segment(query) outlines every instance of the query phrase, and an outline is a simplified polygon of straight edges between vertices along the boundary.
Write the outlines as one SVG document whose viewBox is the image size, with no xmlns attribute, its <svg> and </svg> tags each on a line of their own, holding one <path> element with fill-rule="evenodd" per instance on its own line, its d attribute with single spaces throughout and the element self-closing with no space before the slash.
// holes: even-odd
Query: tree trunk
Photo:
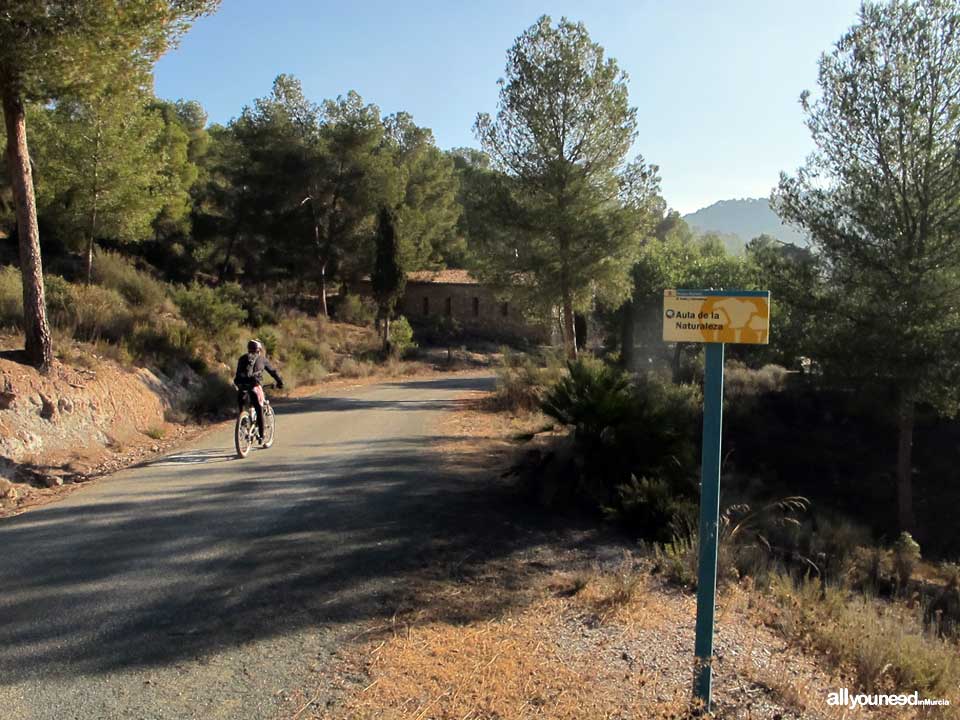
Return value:
<svg viewBox="0 0 960 720">
<path fill-rule="evenodd" d="M 327 301 L 326 280 L 326 268 L 330 257 L 326 256 L 321 260 L 320 276 L 321 310 L 324 317 L 329 317 Z M 319 253 L 322 249 L 319 218 L 316 217 L 316 213 L 314 213 L 314 221 L 313 225 L 314 233 L 314 240 Z M 329 238 L 331 220 L 328 220 L 327 226 L 328 238 Z"/>
<path fill-rule="evenodd" d="M 383 338 L 383 347 L 385 354 L 389 354 L 391 352 L 390 339 L 390 314 L 388 311 L 384 316 L 383 329 L 384 327 Z"/>
<path fill-rule="evenodd" d="M 327 264 L 325 260 L 321 266 L 320 290 L 321 294 L 321 306 L 323 317 L 329 317 L 327 300 L 326 277 L 326 268 Z"/>
<path fill-rule="evenodd" d="M 92 272 L 94 249 L 94 240 L 92 234 L 88 240 L 86 252 L 86 284 L 89 286 L 92 282 Z"/>
<path fill-rule="evenodd" d="M 28 360 L 45 372 L 52 366 L 54 357 L 52 340 L 46 314 L 41 256 L 34 190 L 26 134 L 25 111 L 22 101 L 12 86 L 6 85 L 2 91 L 2 102 L 7 138 L 8 165 L 15 204 L 23 294 L 25 339 L 25 349 Z"/>
<path fill-rule="evenodd" d="M 99 170 L 100 148 L 102 131 L 99 122 L 97 132 L 95 147 L 95 160 L 93 178 L 93 195 L 88 244 L 86 258 L 86 284 L 89 286 L 92 282 L 92 271 L 96 233 L 97 213 L 99 193 Z"/>
<path fill-rule="evenodd" d="M 577 355 L 576 333 L 574 319 L 574 314 L 571 294 L 568 292 L 564 292 L 563 299 L 563 334 L 564 346 L 568 356 L 571 359 L 576 359 Z"/>
<path fill-rule="evenodd" d="M 634 367 L 634 362 L 635 350 L 634 303 L 632 299 L 624 303 L 621 309 L 620 348 L 621 349 L 620 358 L 621 366 L 628 371 L 632 371 Z"/>
<path fill-rule="evenodd" d="M 676 342 L 674 350 L 674 355 L 672 363 L 672 380 L 673 384 L 679 384 L 681 381 L 681 363 L 683 347 L 684 343 Z"/>
<path fill-rule="evenodd" d="M 897 479 L 898 523 L 901 531 L 913 533 L 915 529 L 912 494 L 912 455 L 913 435 L 915 419 L 915 402 L 909 394 L 902 392 L 898 410 L 899 437 L 897 461 Z"/>
<path fill-rule="evenodd" d="M 225 257 L 219 271 L 217 284 L 221 285 L 225 282 L 226 276 L 232 256 L 235 243 L 236 243 L 237 233 L 235 232 L 231 235 L 226 252 Z"/>
</svg>

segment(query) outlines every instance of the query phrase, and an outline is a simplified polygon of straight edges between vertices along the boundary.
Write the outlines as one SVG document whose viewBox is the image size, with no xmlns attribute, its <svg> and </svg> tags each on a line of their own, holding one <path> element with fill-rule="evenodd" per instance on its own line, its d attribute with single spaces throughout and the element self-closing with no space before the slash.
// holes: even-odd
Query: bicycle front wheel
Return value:
<svg viewBox="0 0 960 720">
<path fill-rule="evenodd" d="M 262 443 L 262 447 L 267 448 L 271 447 L 275 438 L 275 415 L 271 405 L 267 404 L 263 407 L 264 423 L 264 435 Z"/>
</svg>

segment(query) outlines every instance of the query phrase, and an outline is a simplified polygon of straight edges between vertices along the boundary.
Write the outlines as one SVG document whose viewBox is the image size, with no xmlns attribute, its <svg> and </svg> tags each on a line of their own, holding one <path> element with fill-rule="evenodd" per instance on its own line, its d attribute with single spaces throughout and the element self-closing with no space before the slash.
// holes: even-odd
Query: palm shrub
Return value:
<svg viewBox="0 0 960 720">
<path fill-rule="evenodd" d="M 648 538 L 663 540 L 673 517 L 687 509 L 696 494 L 697 434 L 700 412 L 699 390 L 691 386 L 675 386 L 652 377 L 631 378 L 620 370 L 593 358 L 586 357 L 568 363 L 568 375 L 556 382 L 546 393 L 541 404 L 544 413 L 573 429 L 578 494 L 591 504 L 623 522 L 630 530 Z"/>
<path fill-rule="evenodd" d="M 564 424 L 573 427 L 576 440 L 586 446 L 603 444 L 613 438 L 609 433 L 629 419 L 632 401 L 629 378 L 627 374 L 594 358 L 585 357 L 568 363 L 568 375 L 560 379 L 546 394 L 541 404 L 544 413 Z"/>
</svg>

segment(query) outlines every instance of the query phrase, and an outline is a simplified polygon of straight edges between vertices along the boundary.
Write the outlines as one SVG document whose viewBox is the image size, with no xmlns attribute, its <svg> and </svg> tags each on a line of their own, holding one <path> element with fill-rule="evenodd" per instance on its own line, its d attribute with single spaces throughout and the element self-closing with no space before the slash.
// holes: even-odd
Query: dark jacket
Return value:
<svg viewBox="0 0 960 720">
<path fill-rule="evenodd" d="M 248 353 L 239 358 L 234 383 L 241 388 L 247 388 L 262 384 L 263 371 L 268 372 L 279 385 L 283 382 L 277 370 L 268 362 L 262 354 Z"/>
</svg>

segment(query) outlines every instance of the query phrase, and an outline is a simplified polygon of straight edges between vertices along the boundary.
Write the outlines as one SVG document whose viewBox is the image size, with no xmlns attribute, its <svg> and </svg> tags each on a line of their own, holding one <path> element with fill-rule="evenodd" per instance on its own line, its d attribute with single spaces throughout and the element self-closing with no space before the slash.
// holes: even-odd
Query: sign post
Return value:
<svg viewBox="0 0 960 720">
<path fill-rule="evenodd" d="M 769 320 L 770 296 L 768 291 L 729 291 L 666 289 L 664 293 L 664 321 L 663 340 L 670 342 L 705 342 L 704 412 L 703 421 L 697 605 L 695 642 L 694 696 L 702 700 L 705 710 L 709 712 L 711 703 L 714 623 L 716 596 L 723 400 L 725 343 L 766 344 L 769 339 Z"/>
</svg>

